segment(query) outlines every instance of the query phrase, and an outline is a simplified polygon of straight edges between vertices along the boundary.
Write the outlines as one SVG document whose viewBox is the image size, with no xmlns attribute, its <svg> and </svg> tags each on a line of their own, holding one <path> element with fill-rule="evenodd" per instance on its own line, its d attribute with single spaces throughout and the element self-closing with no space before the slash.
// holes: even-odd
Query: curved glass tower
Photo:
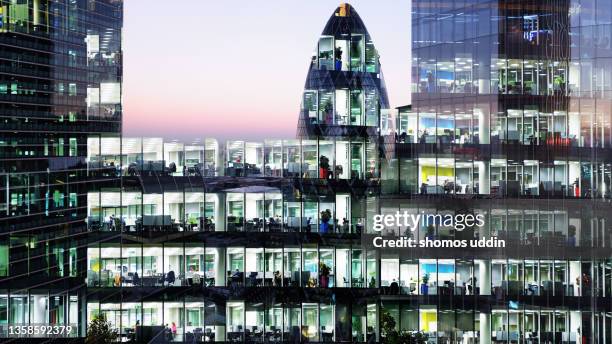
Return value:
<svg viewBox="0 0 612 344">
<path fill-rule="evenodd" d="M 341 4 L 329 19 L 320 37 L 308 71 L 298 124 L 298 137 L 304 139 L 327 137 L 371 137 L 377 135 L 381 117 L 388 113 L 389 105 L 384 81 L 381 71 L 378 53 L 363 22 L 353 7 L 348 4 Z"/>
</svg>

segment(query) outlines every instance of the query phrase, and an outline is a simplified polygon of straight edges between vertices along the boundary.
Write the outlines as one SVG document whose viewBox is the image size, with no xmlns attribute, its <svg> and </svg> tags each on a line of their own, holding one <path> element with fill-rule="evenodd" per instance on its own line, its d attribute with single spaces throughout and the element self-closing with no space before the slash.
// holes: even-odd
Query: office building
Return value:
<svg viewBox="0 0 612 344">
<path fill-rule="evenodd" d="M 379 55 L 363 22 L 353 7 L 348 4 L 342 4 L 329 19 L 322 32 L 309 66 L 298 124 L 298 137 L 314 139 L 325 137 L 355 137 L 376 138 L 380 135 L 379 128 L 381 122 L 388 123 L 390 119 L 389 104 L 384 79 L 380 68 Z"/>
<path fill-rule="evenodd" d="M 417 308 L 393 301 L 382 305 L 404 324 L 403 310 L 420 312 L 417 324 L 408 321 L 408 329 L 437 333 L 438 340 L 477 338 L 479 343 L 605 343 L 611 340 L 608 277 L 610 234 L 608 212 L 610 193 L 610 118 L 612 111 L 610 92 L 610 11 L 605 1 L 427 1 L 413 1 L 412 105 L 398 110 L 397 160 L 392 165 L 399 173 L 398 182 L 389 189 L 419 202 L 410 206 L 414 211 L 486 214 L 486 226 L 459 232 L 452 229 L 434 228 L 422 234 L 450 238 L 495 235 L 506 240 L 506 249 L 464 251 L 425 251 L 415 257 L 437 260 L 437 291 L 446 293 L 467 281 L 467 289 L 476 290 L 475 302 L 455 294 L 444 302 L 420 301 Z M 460 276 L 460 265 L 467 256 L 474 280 Z M 454 269 L 442 262 L 449 257 L 455 261 Z M 430 318 L 420 315 L 433 307 L 434 311 Z M 398 207 L 391 203 L 388 212 Z"/>
<path fill-rule="evenodd" d="M 0 269 L 0 320 L 3 335 L 7 334 L 6 325 L 50 324 L 75 326 L 74 335 L 84 335 L 86 317 L 82 310 L 86 303 L 85 270 L 87 234 L 87 192 L 96 183 L 119 183 L 116 176 L 105 179 L 91 178 L 86 159 L 88 137 L 119 137 L 121 129 L 121 82 L 122 72 L 121 39 L 123 3 L 119 0 L 70 1 L 28 0 L 2 0 L 0 4 Z"/>
<path fill-rule="evenodd" d="M 310 64 L 298 122 L 297 140 L 226 141 L 202 138 L 189 143 L 107 135 L 88 135 L 86 158 L 91 178 L 104 181 L 87 190 L 84 223 L 88 231 L 82 268 L 88 290 L 79 310 L 87 322 L 102 313 L 123 339 L 199 342 L 241 341 L 378 342 L 388 337 L 387 319 L 393 318 L 396 330 L 429 343 L 606 343 L 610 342 L 612 277 L 610 210 L 610 67 L 610 26 L 603 1 L 504 2 L 413 1 L 413 105 L 390 111 L 377 53 L 361 19 L 349 4 L 339 5 L 327 23 Z M 505 241 L 504 248 L 382 249 L 371 246 L 373 237 L 472 241 L 493 236 Z M 414 227 L 385 226 L 381 235 L 373 230 L 377 216 L 399 213 L 482 217 L 482 224 L 462 227 L 441 222 L 421 222 Z"/>
<path fill-rule="evenodd" d="M 361 235 L 376 212 L 380 169 L 379 128 L 381 113 L 389 116 L 389 107 L 376 51 L 362 22 L 352 7 L 342 4 L 332 15 L 317 45 L 317 52 L 309 68 L 299 122 L 298 139 L 257 142 L 231 141 L 220 143 L 213 139 L 200 139 L 192 143 L 166 142 L 159 138 L 92 138 L 88 145 L 88 161 L 111 168 L 100 170 L 101 176 L 122 175 L 122 188 L 93 189 L 88 195 L 88 225 L 91 230 L 87 249 L 88 321 L 103 313 L 124 339 L 134 338 L 143 341 L 158 333 L 173 341 L 273 341 L 306 340 L 317 341 L 348 340 L 365 341 L 375 335 L 376 300 L 364 298 L 353 306 L 354 285 L 364 297 L 372 294 L 376 277 L 374 250 L 367 252 L 360 246 Z M 355 316 L 353 328 L 346 322 L 341 334 L 336 331 L 340 320 Z M 334 243 L 325 244 L 327 238 L 338 237 L 339 249 Z M 370 278 L 366 278 L 366 255 L 370 263 Z"/>
<path fill-rule="evenodd" d="M 606 343 L 610 337 L 610 286 L 609 169 L 606 135 L 609 125 L 609 91 L 603 79 L 577 78 L 575 67 L 584 63 L 585 52 L 572 56 L 568 37 L 579 31 L 587 10 L 559 4 L 535 5 L 501 2 L 458 3 L 417 1 L 414 5 L 413 105 L 399 108 L 395 119 L 390 113 L 378 62 L 368 65 L 368 56 L 377 56 L 365 28 L 352 7 L 342 4 L 329 19 L 310 65 L 298 124 L 298 139 L 257 142 L 230 141 L 223 145 L 210 138 L 187 144 L 152 138 L 127 138 L 90 145 L 90 160 L 125 160 L 121 173 L 138 179 L 123 178 L 125 189 L 89 193 L 89 225 L 99 238 L 88 245 L 88 261 L 88 318 L 103 312 L 127 339 L 137 321 L 154 332 L 173 322 L 178 330 L 168 340 L 237 341 L 382 341 L 387 335 L 382 319 L 394 318 L 396 329 L 432 343 L 512 343 L 523 342 Z M 382 234 L 417 239 L 466 240 L 495 236 L 506 241 L 502 249 L 379 249 L 371 246 L 375 215 L 392 215 L 398 211 L 412 214 L 481 215 L 484 225 L 460 229 L 447 225 L 422 223 L 416 228 L 386 226 Z M 590 112 L 575 102 L 591 102 L 600 113 Z M 569 33 L 550 23 L 573 23 Z M 575 90 L 590 86 L 591 94 Z M 485 25 L 473 33 L 474 23 Z M 120 229 L 125 240 L 115 238 Z"/>
</svg>

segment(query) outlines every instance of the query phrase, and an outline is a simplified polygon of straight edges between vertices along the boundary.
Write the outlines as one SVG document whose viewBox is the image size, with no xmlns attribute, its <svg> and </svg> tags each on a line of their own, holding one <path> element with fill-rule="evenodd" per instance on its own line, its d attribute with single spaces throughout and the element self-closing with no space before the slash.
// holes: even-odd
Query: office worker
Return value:
<svg viewBox="0 0 612 344">
<path fill-rule="evenodd" d="M 467 284 L 466 284 L 469 295 L 474 295 L 475 291 L 475 286 L 477 282 L 477 278 L 474 276 L 472 276 L 468 278 Z"/>
<path fill-rule="evenodd" d="M 166 280 L 169 283 L 167 284 L 172 284 L 174 283 L 176 279 L 175 272 L 173 271 L 171 266 L 169 266 L 169 272 L 167 273 Z"/>
<path fill-rule="evenodd" d="M 274 281 L 273 279 L 274 286 L 281 286 L 282 284 L 282 280 L 280 270 L 279 272 L 278 270 L 274 272 Z"/>
<path fill-rule="evenodd" d="M 193 278 L 193 277 L 195 270 L 193 266 L 192 265 L 189 269 L 189 270 L 186 274 L 186 278 Z"/>
</svg>

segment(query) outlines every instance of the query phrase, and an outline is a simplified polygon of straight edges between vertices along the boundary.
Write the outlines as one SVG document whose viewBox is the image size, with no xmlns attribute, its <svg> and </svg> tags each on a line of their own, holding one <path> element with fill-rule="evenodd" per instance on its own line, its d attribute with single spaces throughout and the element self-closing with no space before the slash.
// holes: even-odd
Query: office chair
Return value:
<svg viewBox="0 0 612 344">
<path fill-rule="evenodd" d="M 343 282 L 345 286 L 345 287 L 349 287 L 350 285 L 349 286 L 349 282 L 344 276 L 343 278 Z"/>
<path fill-rule="evenodd" d="M 257 272 L 250 272 L 249 277 L 249 282 L 250 286 L 257 286 Z"/>
</svg>

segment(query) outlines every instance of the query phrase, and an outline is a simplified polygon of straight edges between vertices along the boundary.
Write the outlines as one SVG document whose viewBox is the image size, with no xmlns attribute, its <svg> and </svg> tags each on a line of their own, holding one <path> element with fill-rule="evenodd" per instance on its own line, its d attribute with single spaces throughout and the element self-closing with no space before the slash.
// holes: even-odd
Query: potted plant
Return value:
<svg viewBox="0 0 612 344">
<path fill-rule="evenodd" d="M 330 268 L 324 263 L 320 262 L 319 264 L 320 286 L 323 288 L 327 288 L 329 284 L 329 282 Z"/>
<path fill-rule="evenodd" d="M 327 233 L 329 230 L 329 222 L 331 219 L 331 211 L 328 209 L 327 209 L 321 212 L 321 214 L 320 219 L 321 217 L 320 232 L 323 233 Z"/>
<path fill-rule="evenodd" d="M 557 93 L 564 93 L 565 91 L 565 81 L 562 75 L 558 75 L 554 77 L 553 81 L 554 91 Z"/>
<path fill-rule="evenodd" d="M 408 333 L 403 333 L 402 339 L 401 343 L 418 344 L 426 344 L 428 339 L 428 337 L 425 333 L 418 331 L 420 332 Z"/>
<path fill-rule="evenodd" d="M 381 343 L 390 344 L 426 344 L 428 337 L 424 332 L 414 332 L 403 330 L 400 331 L 396 330 L 397 322 L 388 311 L 384 310 L 380 317 L 381 329 Z"/>
<path fill-rule="evenodd" d="M 117 330 L 113 329 L 111 323 L 107 321 L 104 315 L 98 315 L 90 322 L 87 330 L 87 334 L 85 339 L 85 343 L 90 344 L 103 344 L 115 342 L 119 336 Z"/>
<path fill-rule="evenodd" d="M 380 318 L 382 341 L 380 342 L 387 343 L 397 343 L 399 339 L 397 331 L 395 330 L 396 322 L 392 315 L 388 311 L 384 310 Z"/>
<path fill-rule="evenodd" d="M 187 221 L 190 230 L 194 230 L 193 229 L 198 223 L 198 219 L 194 216 L 189 216 L 188 220 Z"/>
<path fill-rule="evenodd" d="M 428 289 L 429 273 L 425 273 L 422 277 L 421 282 L 422 280 L 421 289 L 421 294 L 424 295 L 428 295 Z"/>
</svg>

